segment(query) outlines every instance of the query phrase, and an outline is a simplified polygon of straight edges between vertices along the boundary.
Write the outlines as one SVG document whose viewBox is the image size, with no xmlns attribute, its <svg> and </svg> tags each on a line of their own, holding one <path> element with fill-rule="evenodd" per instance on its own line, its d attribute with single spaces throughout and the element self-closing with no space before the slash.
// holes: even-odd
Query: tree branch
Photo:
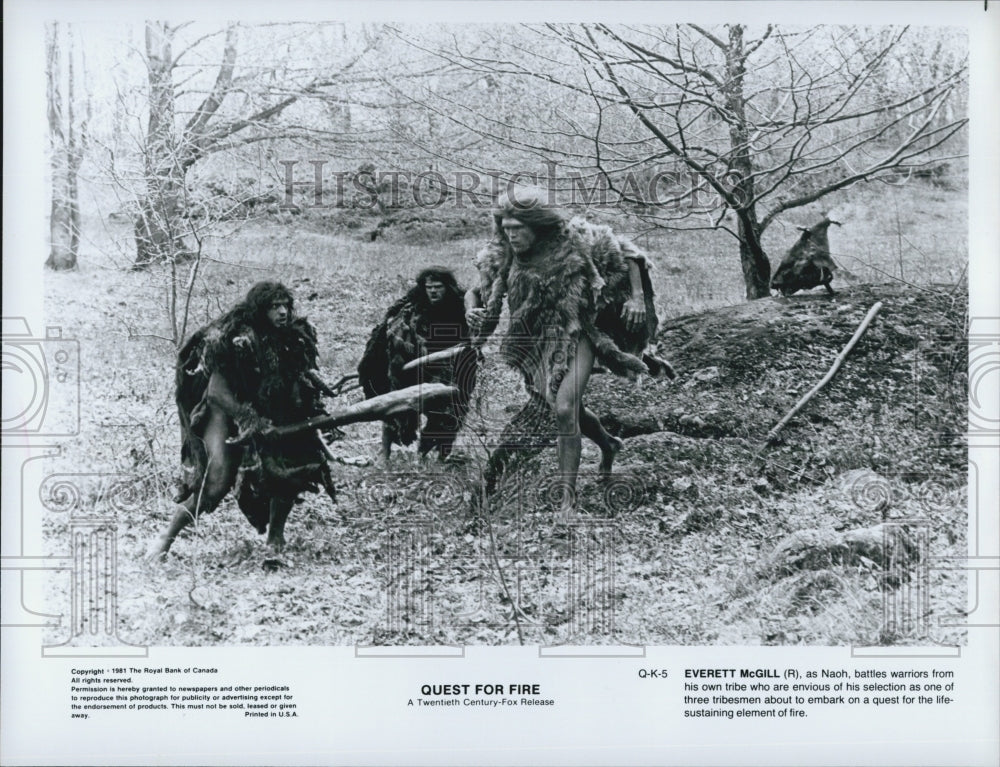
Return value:
<svg viewBox="0 0 1000 767">
<path fill-rule="evenodd" d="M 212 90 L 191 116 L 184 130 L 184 135 L 192 137 L 188 140 L 197 141 L 207 123 L 216 112 L 223 102 L 232 83 L 232 78 L 237 55 L 237 29 L 235 25 L 229 25 L 226 30 L 225 42 L 222 61 Z"/>
<path fill-rule="evenodd" d="M 725 52 L 729 45 L 705 29 L 697 24 L 689 23 L 688 26 L 698 32 L 706 39 L 721 50 Z"/>
</svg>

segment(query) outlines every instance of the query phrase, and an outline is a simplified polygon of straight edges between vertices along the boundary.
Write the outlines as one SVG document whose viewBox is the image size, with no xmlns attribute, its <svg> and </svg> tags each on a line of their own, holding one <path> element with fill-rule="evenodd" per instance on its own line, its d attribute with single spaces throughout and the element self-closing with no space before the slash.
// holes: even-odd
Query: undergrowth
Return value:
<svg viewBox="0 0 1000 767">
<path fill-rule="evenodd" d="M 490 498 L 477 498 L 490 441 L 524 402 L 521 383 L 487 345 L 475 410 L 458 444 L 465 461 L 442 465 L 400 450 L 388 467 L 378 465 L 378 426 L 349 426 L 344 440 L 334 444 L 338 503 L 310 494 L 294 508 L 286 530 L 288 567 L 270 573 L 261 568 L 263 544 L 229 498 L 177 540 L 167 563 L 149 568 L 140 557 L 171 514 L 179 439 L 172 389 L 175 330 L 168 322 L 169 270 L 130 271 L 128 229 L 89 220 L 78 272 L 46 274 L 47 323 L 80 340 L 82 420 L 80 437 L 67 440 L 46 471 L 121 475 L 137 489 L 117 516 L 117 616 L 119 637 L 138 644 L 510 644 L 514 643 L 783 644 L 962 642 L 954 617 L 965 609 L 966 582 L 957 572 L 933 571 L 929 588 L 933 613 L 887 634 L 880 615 L 887 588 L 877 565 L 857 559 L 776 578 L 764 566 L 784 538 L 804 528 L 841 533 L 898 518 L 921 517 L 934 555 L 965 553 L 965 448 L 943 429 L 964 406 L 965 198 L 957 192 L 914 183 L 903 188 L 858 187 L 825 202 L 845 225 L 830 233 L 834 256 L 859 285 L 832 301 L 813 295 L 745 303 L 735 243 L 718 232 L 639 233 L 637 240 L 654 256 L 657 306 L 665 325 L 660 350 L 682 373 L 674 385 L 646 381 L 640 389 L 605 376 L 595 377 L 589 400 L 612 429 L 626 438 L 615 482 L 602 485 L 594 474 L 596 449 L 584 447 L 579 520 L 569 527 L 554 524 L 549 493 L 556 460 L 550 449 L 531 459 Z M 191 293 L 188 333 L 237 302 L 258 279 L 279 279 L 294 289 L 297 309 L 319 327 L 321 372 L 329 382 L 355 369 L 371 328 L 424 265 L 449 265 L 466 285 L 474 278 L 471 257 L 488 235 L 488 215 L 481 214 L 478 233 L 451 226 L 456 238 L 399 236 L 389 228 L 372 241 L 367 221 L 354 226 L 298 218 L 233 224 L 205 242 L 205 259 Z M 819 378 L 872 300 L 888 296 L 886 309 L 841 376 L 792 424 L 777 447 L 758 453 L 762 434 Z M 869 509 L 843 483 L 857 471 L 873 472 L 888 488 L 893 504 Z M 790 245 L 819 209 L 798 211 L 764 236 L 773 261 Z M 72 517 L 53 513 L 43 519 L 47 554 L 65 554 Z M 54 612 L 65 612 L 70 584 L 57 573 L 49 587 Z M 957 297 L 958 307 L 934 326 L 925 312 Z M 884 215 L 887 199 L 898 205 L 900 229 Z"/>
</svg>

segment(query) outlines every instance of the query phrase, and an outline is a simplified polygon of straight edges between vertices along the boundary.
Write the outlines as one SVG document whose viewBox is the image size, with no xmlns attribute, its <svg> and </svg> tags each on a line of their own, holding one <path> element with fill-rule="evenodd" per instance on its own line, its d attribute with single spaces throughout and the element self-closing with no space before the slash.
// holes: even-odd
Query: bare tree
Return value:
<svg viewBox="0 0 1000 767">
<path fill-rule="evenodd" d="M 487 30 L 479 43 L 458 42 L 435 53 L 466 72 L 504 84 L 528 82 L 517 113 L 453 100 L 446 109 L 428 96 L 427 103 L 469 131 L 528 155 L 547 157 L 561 166 L 556 182 L 569 191 L 607 192 L 643 216 L 666 226 L 686 228 L 722 228 L 737 239 L 747 298 L 769 296 L 770 263 L 761 242 L 762 233 L 780 216 L 861 181 L 898 179 L 966 155 L 958 136 L 966 124 L 967 62 L 963 42 L 948 31 L 845 27 L 786 29 L 771 25 L 755 31 L 740 23 L 713 30 L 696 25 L 626 27 L 600 24 L 530 26 L 498 43 L 499 36 Z"/>
<path fill-rule="evenodd" d="M 135 220 L 136 266 L 172 260 L 188 252 L 182 215 L 185 205 L 187 172 L 200 160 L 217 152 L 231 151 L 256 142 L 309 135 L 309 130 L 298 125 L 280 125 L 277 119 L 291 107 L 306 98 L 323 98 L 327 89 L 343 86 L 351 72 L 375 43 L 371 37 L 331 67 L 318 63 L 313 69 L 291 72 L 271 50 L 269 64 L 249 66 L 243 74 L 237 71 L 240 26 L 234 25 L 198 38 L 175 53 L 179 32 L 190 25 L 149 21 L 145 27 L 145 57 L 148 88 L 148 119 L 144 142 L 144 184 Z M 182 58 L 209 39 L 223 36 L 218 62 L 212 66 L 211 83 L 190 111 L 179 110 L 178 99 L 183 95 L 186 101 L 197 91 L 193 86 L 182 93 L 174 75 Z M 205 78 L 210 67 L 200 66 L 187 79 Z"/>
<path fill-rule="evenodd" d="M 50 251 L 45 265 L 55 270 L 67 270 L 76 268 L 80 241 L 80 212 L 78 178 L 86 147 L 90 109 L 90 99 L 86 94 L 82 117 L 77 114 L 78 102 L 77 87 L 76 54 L 72 33 L 60 27 L 59 23 L 50 23 L 46 30 L 46 87 L 52 193 L 50 216 Z"/>
</svg>

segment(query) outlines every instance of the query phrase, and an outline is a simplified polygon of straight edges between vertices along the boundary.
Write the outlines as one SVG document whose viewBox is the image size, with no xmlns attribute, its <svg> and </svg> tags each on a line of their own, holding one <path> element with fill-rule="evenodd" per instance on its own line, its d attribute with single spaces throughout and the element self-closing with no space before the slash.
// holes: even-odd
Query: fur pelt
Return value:
<svg viewBox="0 0 1000 767">
<path fill-rule="evenodd" d="M 480 274 L 480 293 L 486 309 L 486 322 L 481 334 L 486 337 L 496 329 L 505 297 L 510 311 L 510 327 L 501 344 L 501 356 L 523 372 L 530 387 L 542 394 L 554 395 L 569 369 L 580 336 L 586 336 L 593 345 L 597 360 L 614 373 L 632 379 L 648 370 L 640 356 L 655 334 L 658 322 L 653 305 L 653 293 L 649 272 L 651 265 L 643 252 L 627 239 L 615 235 L 609 227 L 590 223 L 578 216 L 562 226 L 551 236 L 534 244 L 530 262 L 523 263 L 497 238 L 476 255 L 476 264 Z M 627 261 L 639 264 L 646 310 L 646 325 L 633 333 L 627 330 L 619 314 L 631 294 Z"/>
<path fill-rule="evenodd" d="M 469 330 L 465 316 L 462 290 L 449 271 L 438 268 L 422 272 L 413 288 L 388 309 L 382 321 L 372 330 L 358 368 L 360 382 L 367 399 L 422 382 L 435 382 L 458 385 L 459 393 L 446 405 L 426 413 L 428 421 L 423 431 L 427 436 L 434 434 L 450 444 L 463 423 L 475 383 L 476 355 L 473 349 L 443 364 L 424 368 L 423 372 L 402 370 L 405 364 L 421 356 L 469 341 Z M 395 444 L 408 445 L 416 439 L 419 422 L 419 413 L 412 411 L 386 420 Z M 439 304 L 433 305 L 428 301 L 423 283 L 424 277 L 433 277 L 446 284 L 445 296 Z"/>
<path fill-rule="evenodd" d="M 839 222 L 825 218 L 813 227 L 803 230 L 801 236 L 782 261 L 771 280 L 770 286 L 786 296 L 792 295 L 799 290 L 806 290 L 823 284 L 829 292 L 833 292 L 830 284 L 838 268 L 830 253 L 828 229 L 831 224 L 840 225 Z"/>
<path fill-rule="evenodd" d="M 181 426 L 183 485 L 178 501 L 199 489 L 208 459 L 202 438 L 204 426 L 212 406 L 206 394 L 212 374 L 222 376 L 237 405 L 229 414 L 232 436 L 239 431 L 255 431 L 269 424 L 280 425 L 291 424 L 325 413 L 317 380 L 312 374 L 317 368 L 317 336 L 314 327 L 303 317 L 293 317 L 285 327 L 275 329 L 266 319 L 266 312 L 274 300 L 285 300 L 291 308 L 291 296 L 278 283 L 261 283 L 237 307 L 193 334 L 179 352 L 176 370 L 176 401 Z M 309 432 L 267 441 L 252 439 L 245 448 L 235 491 L 241 509 L 259 531 L 266 527 L 269 498 L 274 495 L 295 496 L 306 490 L 316 490 L 319 483 L 327 487 L 328 469 L 318 435 Z M 275 289 L 259 290 L 261 284 Z"/>
</svg>

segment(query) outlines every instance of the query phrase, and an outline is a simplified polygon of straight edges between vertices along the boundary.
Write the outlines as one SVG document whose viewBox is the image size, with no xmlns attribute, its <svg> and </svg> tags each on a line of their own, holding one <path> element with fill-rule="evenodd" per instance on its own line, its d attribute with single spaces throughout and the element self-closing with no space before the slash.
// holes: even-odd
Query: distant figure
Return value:
<svg viewBox="0 0 1000 767">
<path fill-rule="evenodd" d="M 510 327 L 502 341 L 500 353 L 504 361 L 520 370 L 533 401 L 544 401 L 556 416 L 558 464 L 562 480 L 561 516 L 567 517 L 576 509 L 575 490 L 581 455 L 581 435 L 590 438 L 601 450 L 600 472 L 608 475 L 623 442 L 606 431 L 597 416 L 584 405 L 583 396 L 596 361 L 613 373 L 633 379 L 644 373 L 673 375 L 669 365 L 644 352 L 658 329 L 647 257 L 631 241 L 614 233 L 609 227 L 592 224 L 580 217 L 567 221 L 562 212 L 547 201 L 542 190 L 517 189 L 500 196 L 494 215 L 494 240 L 476 257 L 481 283 L 465 295 L 469 325 L 481 341 L 496 329 L 504 299 L 510 311 Z"/>
<path fill-rule="evenodd" d="M 835 294 L 830 284 L 835 272 L 839 269 L 831 257 L 827 229 L 832 224 L 840 226 L 838 222 L 825 217 L 822 221 L 810 228 L 799 228 L 802 232 L 801 236 L 782 261 L 772 278 L 770 285 L 773 289 L 779 290 L 783 296 L 789 296 L 800 290 L 810 289 L 820 285 L 824 286 L 830 295 Z"/>
<path fill-rule="evenodd" d="M 467 412 L 476 381 L 477 352 L 468 345 L 469 329 L 465 316 L 462 290 L 451 270 L 441 267 L 430 267 L 419 273 L 412 288 L 387 310 L 382 321 L 373 329 L 358 367 L 359 377 L 366 399 L 420 383 L 436 382 L 457 386 L 459 391 L 450 401 L 423 412 L 426 422 L 420 432 L 418 451 L 421 456 L 436 449 L 440 460 L 448 459 Z M 382 452 L 384 459 L 390 458 L 392 444 L 409 445 L 417 438 L 420 413 L 413 411 L 383 421 Z M 441 361 L 425 363 L 420 369 L 403 370 L 406 364 L 430 354 L 443 351 L 459 346 L 455 355 Z"/>
</svg>

